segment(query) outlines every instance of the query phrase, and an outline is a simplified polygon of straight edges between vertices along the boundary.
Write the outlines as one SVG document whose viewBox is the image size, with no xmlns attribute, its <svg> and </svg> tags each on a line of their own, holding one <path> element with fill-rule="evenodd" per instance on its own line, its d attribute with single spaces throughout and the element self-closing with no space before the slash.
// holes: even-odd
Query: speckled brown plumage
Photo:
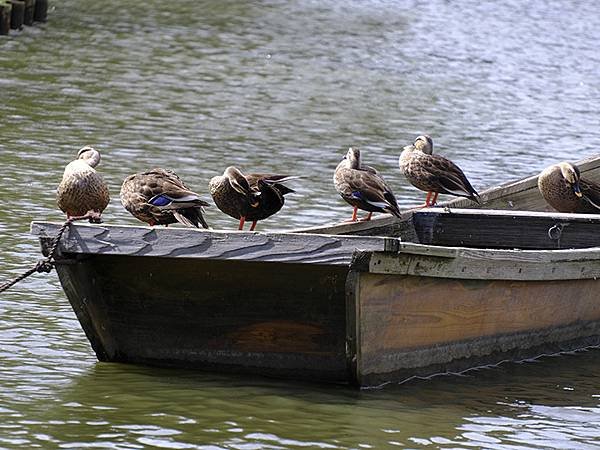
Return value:
<svg viewBox="0 0 600 450">
<path fill-rule="evenodd" d="M 284 195 L 295 191 L 282 184 L 292 177 L 286 175 L 266 174 L 260 174 L 256 173 L 245 175 L 238 169 L 231 166 L 226 169 L 223 175 L 213 177 L 209 182 L 210 193 L 217 207 L 226 214 L 241 221 L 238 229 L 242 229 L 244 221 L 253 221 L 252 230 L 256 227 L 256 222 L 267 218 L 278 212 L 283 206 L 285 201 Z"/>
<path fill-rule="evenodd" d="M 78 158 L 67 165 L 57 191 L 57 203 L 59 208 L 66 213 L 67 218 L 83 216 L 87 214 L 94 214 L 88 221 L 97 223 L 101 222 L 100 216 L 110 201 L 109 190 L 102 176 L 94 168 L 100 163 L 100 153 L 90 146 L 86 146 L 78 151 Z"/>
<path fill-rule="evenodd" d="M 402 173 L 411 184 L 419 189 L 429 193 L 446 194 L 468 198 L 480 204 L 479 196 L 461 169 L 449 159 L 433 154 L 433 141 L 428 135 L 418 136 L 412 145 L 404 147 L 399 159 L 399 166 Z"/>
<path fill-rule="evenodd" d="M 126 178 L 122 185 L 120 195 L 122 205 L 136 218 L 151 225 L 167 225 L 178 222 L 187 226 L 209 228 L 203 216 L 203 207 L 208 206 L 208 203 L 200 199 L 199 195 L 188 189 L 181 179 L 172 171 L 160 168 L 155 168 L 148 171 L 132 175 Z"/>
<path fill-rule="evenodd" d="M 344 200 L 355 208 L 352 218 L 352 222 L 356 220 L 356 208 L 361 209 L 370 213 L 374 212 L 389 213 L 398 217 L 400 213 L 395 196 L 387 184 L 374 168 L 362 164 L 359 149 L 350 147 L 344 159 L 338 165 L 334 173 L 333 179 L 336 190 Z M 365 220 L 369 220 L 372 214 L 369 214 Z"/>
<path fill-rule="evenodd" d="M 575 165 L 565 162 L 548 167 L 541 172 L 538 178 L 538 189 L 548 204 L 559 212 L 576 213 L 592 213 L 596 214 L 600 213 L 600 185 L 588 180 L 581 178 L 579 170 Z"/>
</svg>

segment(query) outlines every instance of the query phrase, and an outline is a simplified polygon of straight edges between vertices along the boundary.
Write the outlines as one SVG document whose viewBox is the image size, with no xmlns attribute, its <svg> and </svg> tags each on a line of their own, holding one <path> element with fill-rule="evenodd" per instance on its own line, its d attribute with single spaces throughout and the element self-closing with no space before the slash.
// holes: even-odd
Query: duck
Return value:
<svg viewBox="0 0 600 450">
<path fill-rule="evenodd" d="M 178 222 L 188 227 L 203 228 L 208 229 L 209 227 L 203 215 L 204 208 L 210 204 L 200 198 L 199 194 L 189 190 L 179 176 L 172 170 L 160 168 L 154 168 L 147 171 L 130 175 L 124 180 L 120 192 L 120 200 L 125 209 L 138 219 L 152 226 L 159 225 L 167 226 Z"/>
<path fill-rule="evenodd" d="M 433 139 L 427 135 L 419 135 L 412 145 L 404 147 L 399 158 L 399 166 L 402 173 L 411 184 L 421 190 L 427 192 L 424 207 L 434 206 L 440 193 L 467 198 L 481 205 L 481 200 L 479 195 L 460 168 L 450 160 L 442 156 L 433 154 Z"/>
<path fill-rule="evenodd" d="M 281 210 L 285 202 L 284 196 L 295 191 L 283 184 L 287 181 L 299 177 L 286 175 L 255 173 L 244 175 L 241 170 L 233 166 L 228 166 L 222 175 L 213 177 L 209 182 L 209 190 L 215 204 L 224 213 L 239 220 L 238 230 L 243 230 L 246 221 L 252 221 L 249 231 L 254 231 L 258 221 L 266 219 Z"/>
<path fill-rule="evenodd" d="M 556 210 L 560 212 L 573 213 L 600 213 L 600 185 L 596 183 L 581 177 L 579 168 L 575 165 L 568 162 L 562 162 L 548 167 L 543 170 L 538 177 L 538 188 L 545 201 Z"/>
<path fill-rule="evenodd" d="M 87 145 L 78 150 L 77 158 L 69 163 L 65 168 L 62 179 L 57 190 L 57 206 L 67 215 L 67 220 L 88 219 L 90 223 L 102 223 L 101 215 L 109 203 L 110 199 L 109 189 L 101 174 L 95 170 L 101 160 L 100 152 L 91 146 Z"/>
<path fill-rule="evenodd" d="M 336 167 L 333 178 L 334 185 L 341 198 L 354 207 L 351 222 L 356 222 L 358 209 L 369 212 L 361 221 L 370 221 L 373 212 L 388 213 L 400 218 L 400 211 L 394 194 L 384 180 L 373 167 L 362 164 L 360 150 L 355 147 L 350 147 L 340 163 Z"/>
</svg>

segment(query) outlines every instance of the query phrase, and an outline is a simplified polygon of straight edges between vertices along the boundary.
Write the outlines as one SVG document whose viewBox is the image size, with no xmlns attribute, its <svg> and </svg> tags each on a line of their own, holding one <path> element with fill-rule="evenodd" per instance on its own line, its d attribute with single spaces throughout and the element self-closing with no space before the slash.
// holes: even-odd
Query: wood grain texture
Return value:
<svg viewBox="0 0 600 450">
<path fill-rule="evenodd" d="M 555 249 L 592 247 L 600 245 L 600 215 L 590 214 L 570 214 L 551 212 L 547 213 L 537 212 L 457 209 L 447 209 L 434 208 L 414 213 L 412 221 L 421 244 L 483 248 Z"/>
<path fill-rule="evenodd" d="M 537 188 L 537 174 L 515 181 L 511 181 L 479 192 L 483 203 L 479 206 L 468 199 L 458 198 L 445 202 L 439 202 L 438 207 L 464 208 L 475 209 L 479 208 L 533 211 L 552 211 L 551 207 L 547 205 Z M 397 225 L 419 209 L 403 209 L 401 219 L 387 215 L 379 216 L 368 222 L 348 223 L 336 223 L 293 230 L 294 232 L 320 234 L 346 234 L 392 236 L 400 236 L 401 228 Z M 600 182 L 600 156 L 594 155 L 575 162 L 584 177 L 596 182 Z"/>
<path fill-rule="evenodd" d="M 146 227 L 73 224 L 64 235 L 59 248 L 62 253 L 167 257 L 174 258 L 194 258 L 218 260 L 237 260 L 292 263 L 321 264 L 348 266 L 354 250 L 384 250 L 386 237 L 330 236 L 284 233 L 238 232 L 226 232 L 170 228 L 153 229 Z M 41 237 L 54 237 L 60 228 L 59 224 L 40 222 L 32 222 L 31 231 Z"/>
<path fill-rule="evenodd" d="M 494 353 L 503 354 L 512 350 L 521 354 L 535 356 L 534 348 L 541 345 L 600 335 L 600 303 L 597 292 L 600 286 L 600 281 L 593 280 L 534 282 L 490 280 L 479 281 L 361 273 L 359 287 L 359 344 L 358 378 L 360 383 L 370 383 L 376 380 L 395 379 L 394 372 L 427 367 L 451 368 L 455 361 L 481 358 L 489 364 L 497 362 Z"/>
<path fill-rule="evenodd" d="M 346 382 L 348 378 L 346 347 L 345 283 L 347 268 L 318 265 L 206 260 L 189 258 L 140 258 L 116 255 L 89 255 L 72 264 L 59 265 L 59 276 L 69 300 L 100 360 L 232 372 L 242 372 L 301 379 Z"/>
<path fill-rule="evenodd" d="M 495 250 L 452 247 L 438 247 L 418 244 L 400 243 L 398 253 L 382 252 L 364 252 L 355 254 L 355 261 L 359 261 L 353 270 L 382 274 L 410 275 L 439 278 L 486 280 L 510 280 L 531 281 L 600 279 L 600 248 L 565 250 Z"/>
</svg>

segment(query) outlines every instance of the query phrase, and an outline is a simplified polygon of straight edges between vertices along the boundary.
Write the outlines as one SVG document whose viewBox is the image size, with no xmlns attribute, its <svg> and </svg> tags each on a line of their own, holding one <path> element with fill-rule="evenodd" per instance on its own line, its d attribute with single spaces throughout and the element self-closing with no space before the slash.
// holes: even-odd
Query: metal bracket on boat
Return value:
<svg viewBox="0 0 600 450">
<path fill-rule="evenodd" d="M 392 252 L 396 253 L 400 251 L 400 248 L 401 238 L 386 238 L 384 242 L 384 251 L 387 252 Z"/>
<path fill-rule="evenodd" d="M 567 224 L 562 223 L 558 223 L 549 228 L 547 233 L 549 238 L 554 241 L 556 241 L 558 247 L 560 248 L 560 238 L 561 240 L 563 230 Z"/>
</svg>

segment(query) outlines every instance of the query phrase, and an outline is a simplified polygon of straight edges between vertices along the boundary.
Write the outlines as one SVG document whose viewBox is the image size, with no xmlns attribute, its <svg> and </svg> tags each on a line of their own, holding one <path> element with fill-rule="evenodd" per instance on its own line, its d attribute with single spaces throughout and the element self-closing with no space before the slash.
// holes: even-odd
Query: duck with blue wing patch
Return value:
<svg viewBox="0 0 600 450">
<path fill-rule="evenodd" d="M 188 189 L 181 179 L 172 171 L 160 168 L 156 168 L 149 171 L 132 175 L 126 178 L 122 186 L 120 195 L 123 206 L 136 218 L 151 225 L 167 225 L 178 222 L 187 226 L 209 228 L 203 216 L 203 208 L 210 205 L 201 199 L 198 194 Z"/>
<path fill-rule="evenodd" d="M 354 208 L 351 221 L 357 221 L 357 209 L 368 211 L 370 213 L 362 220 L 369 221 L 373 212 L 388 213 L 400 218 L 400 211 L 395 196 L 389 187 L 373 167 L 362 165 L 360 150 L 351 146 L 343 159 L 336 168 L 333 179 L 335 187 L 342 198 Z"/>
</svg>

